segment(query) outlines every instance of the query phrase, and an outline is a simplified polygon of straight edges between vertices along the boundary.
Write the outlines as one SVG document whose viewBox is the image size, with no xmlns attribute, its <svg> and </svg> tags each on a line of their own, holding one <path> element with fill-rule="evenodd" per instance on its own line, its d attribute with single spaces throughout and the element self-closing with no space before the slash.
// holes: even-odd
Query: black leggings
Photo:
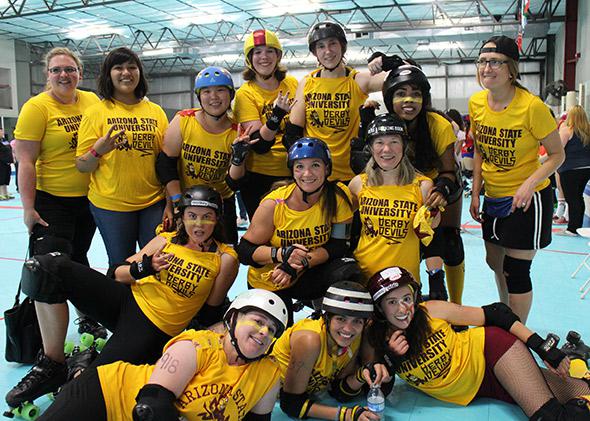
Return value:
<svg viewBox="0 0 590 421">
<path fill-rule="evenodd" d="M 281 177 L 277 176 L 273 176 L 251 172 L 247 172 L 246 179 L 242 181 L 241 193 L 244 204 L 245 204 L 249 219 L 251 220 L 262 199 L 270 190 L 273 183 L 290 178 L 289 176 Z"/>
<path fill-rule="evenodd" d="M 116 281 L 92 269 L 71 260 L 70 264 L 61 264 L 58 274 L 64 289 L 67 299 L 82 312 L 102 324 L 113 333 L 100 354 L 94 362 L 92 366 L 98 366 L 121 360 L 134 364 L 155 363 L 161 354 L 163 347 L 171 337 L 162 331 L 148 319 L 138 306 L 128 285 Z"/>
<path fill-rule="evenodd" d="M 578 228 L 582 227 L 585 207 L 583 195 L 585 187 L 590 179 L 590 168 L 583 169 L 577 169 L 566 171 L 560 173 L 560 180 L 565 199 L 568 205 L 569 221 L 567 229 L 569 231 L 575 233 Z"/>
<path fill-rule="evenodd" d="M 65 385 L 57 396 L 55 402 L 49 406 L 45 412 L 38 419 L 38 421 L 44 421 L 53 420 L 57 421 L 68 420 L 103 421 L 107 420 L 106 408 L 101 386 L 96 368 L 88 368 L 79 377 Z"/>
</svg>

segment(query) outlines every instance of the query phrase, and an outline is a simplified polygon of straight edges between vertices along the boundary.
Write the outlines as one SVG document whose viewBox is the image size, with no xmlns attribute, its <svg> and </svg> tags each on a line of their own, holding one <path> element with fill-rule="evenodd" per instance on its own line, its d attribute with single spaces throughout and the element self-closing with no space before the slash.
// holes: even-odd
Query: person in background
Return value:
<svg viewBox="0 0 590 421">
<path fill-rule="evenodd" d="M 79 136 L 79 126 L 84 112 L 100 101 L 94 93 L 77 89 L 83 75 L 83 66 L 78 56 L 67 48 L 59 47 L 49 51 L 44 59 L 47 81 L 45 91 L 28 100 L 22 107 L 14 133 L 18 166 L 19 190 L 23 207 L 24 222 L 30 236 L 29 256 L 56 251 L 69 254 L 74 262 L 89 266 L 87 254 L 97 227 L 90 211 L 88 202 L 89 175 L 78 172 L 74 163 Z M 79 333 L 92 333 L 96 337 L 106 338 L 107 331 L 90 318 L 79 313 Z M 65 303 L 59 311 L 68 312 Z"/>
<path fill-rule="evenodd" d="M 568 206 L 569 220 L 567 228 L 558 234 L 577 236 L 577 229 L 582 227 L 585 207 L 583 195 L 586 185 L 590 179 L 590 124 L 586 113 L 582 106 L 576 105 L 569 110 L 565 122 L 559 127 L 559 133 L 565 152 L 565 162 L 557 169 L 565 200 Z"/>
<path fill-rule="evenodd" d="M 471 97 L 469 103 L 471 127 L 475 143 L 473 185 L 470 212 L 473 219 L 482 223 L 482 232 L 486 250 L 486 262 L 494 273 L 501 302 L 509 305 L 524 324 L 527 320 L 533 298 L 530 270 L 536 251 L 550 244 L 553 208 L 550 183 L 548 177 L 563 163 L 564 155 L 555 120 L 551 115 L 547 106 L 518 82 L 518 70 L 519 50 L 514 40 L 505 36 L 493 36 L 482 45 L 477 63 L 477 80 L 484 89 Z M 541 144 L 545 147 L 548 157 L 542 165 L 539 161 L 539 148 Z M 480 192 L 485 182 L 485 196 L 482 211 L 480 215 Z"/>
<path fill-rule="evenodd" d="M 80 125 L 78 146 L 76 152 L 76 166 L 81 173 L 90 173 L 90 186 L 89 191 L 90 209 L 104 242 L 110 266 L 124 261 L 128 257 L 136 253 L 137 247 L 144 248 L 154 237 L 156 228 L 164 219 L 165 198 L 164 191 L 156 176 L 156 159 L 161 149 L 163 137 L 169 123 L 161 107 L 146 98 L 148 87 L 141 61 L 136 53 L 124 47 L 111 50 L 102 63 L 98 80 L 98 92 L 103 100 L 87 109 Z"/>
<path fill-rule="evenodd" d="M 5 136 L 4 130 L 0 128 L 0 201 L 9 200 L 15 197 L 8 192 L 8 187 L 10 183 L 11 169 L 11 164 L 14 162 L 12 148 Z"/>
</svg>

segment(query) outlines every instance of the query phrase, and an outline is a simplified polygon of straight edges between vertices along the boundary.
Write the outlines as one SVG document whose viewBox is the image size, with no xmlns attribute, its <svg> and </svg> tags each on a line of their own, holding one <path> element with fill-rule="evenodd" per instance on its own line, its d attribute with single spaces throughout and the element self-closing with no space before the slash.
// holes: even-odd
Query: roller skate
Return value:
<svg viewBox="0 0 590 421">
<path fill-rule="evenodd" d="M 91 344 L 89 347 L 79 346 L 75 346 L 70 355 L 66 358 L 67 372 L 67 382 L 71 381 L 91 364 L 95 360 L 99 353 L 95 344 Z"/>
<path fill-rule="evenodd" d="M 445 273 L 442 269 L 427 271 L 429 278 L 429 295 L 422 295 L 422 301 L 435 300 L 448 301 L 448 294 L 446 289 L 444 277 Z"/>
<path fill-rule="evenodd" d="M 75 322 L 78 326 L 78 333 L 83 334 L 87 333 L 91 335 L 95 338 L 101 338 L 106 340 L 107 336 L 107 332 L 106 328 L 101 325 L 97 322 L 87 316 L 80 316 Z"/>
<path fill-rule="evenodd" d="M 567 342 L 563 345 L 561 349 L 570 359 L 570 376 L 577 378 L 584 379 L 590 383 L 590 372 L 588 368 L 588 364 L 590 359 L 590 347 L 583 342 L 579 333 L 570 330 L 566 338 Z"/>
<path fill-rule="evenodd" d="M 40 412 L 39 408 L 33 403 L 35 399 L 47 394 L 56 392 L 66 381 L 67 375 L 67 369 L 65 364 L 56 362 L 47 357 L 44 353 L 40 352 L 36 362 L 30 370 L 16 386 L 8 392 L 5 399 L 10 409 L 4 413 L 4 416 L 11 418 L 16 416 L 26 420 L 34 420 L 39 416 Z"/>
</svg>

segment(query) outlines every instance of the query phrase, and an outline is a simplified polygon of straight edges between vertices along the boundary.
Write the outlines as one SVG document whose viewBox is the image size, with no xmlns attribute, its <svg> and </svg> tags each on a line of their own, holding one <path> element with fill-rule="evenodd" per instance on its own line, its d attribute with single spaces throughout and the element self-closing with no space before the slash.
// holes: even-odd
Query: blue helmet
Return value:
<svg viewBox="0 0 590 421">
<path fill-rule="evenodd" d="M 199 72 L 195 79 L 195 93 L 199 98 L 201 89 L 213 86 L 224 86 L 228 88 L 230 92 L 230 98 L 233 99 L 235 94 L 235 90 L 232 78 L 230 72 L 223 67 L 209 66 Z"/>
<path fill-rule="evenodd" d="M 329 149 L 325 142 L 319 139 L 311 137 L 303 137 L 295 142 L 290 148 L 288 152 L 288 159 L 287 166 L 292 172 L 295 160 L 310 158 L 319 158 L 324 162 L 327 168 L 327 175 L 330 176 L 332 169 L 332 161 Z"/>
</svg>

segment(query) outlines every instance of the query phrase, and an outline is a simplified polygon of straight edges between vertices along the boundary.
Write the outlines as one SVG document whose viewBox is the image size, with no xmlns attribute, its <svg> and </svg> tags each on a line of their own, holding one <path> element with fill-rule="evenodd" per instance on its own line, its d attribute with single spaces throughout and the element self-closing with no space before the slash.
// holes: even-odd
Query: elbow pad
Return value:
<svg viewBox="0 0 590 421">
<path fill-rule="evenodd" d="M 157 157 L 156 162 L 156 172 L 158 179 L 162 185 L 166 186 L 169 182 L 175 180 L 179 180 L 178 170 L 177 165 L 178 157 L 170 157 L 163 152 L 160 152 Z"/>
<path fill-rule="evenodd" d="M 348 250 L 347 241 L 344 239 L 339 239 L 331 237 L 322 247 L 325 249 L 329 256 L 329 260 L 335 259 L 337 258 L 341 258 L 345 256 Z"/>
<path fill-rule="evenodd" d="M 363 389 L 362 387 L 357 390 L 352 389 L 348 384 L 346 378 L 336 379 L 332 382 L 331 387 L 329 391 L 330 396 L 331 396 L 339 402 L 345 403 L 350 401 L 357 397 L 361 393 Z"/>
<path fill-rule="evenodd" d="M 261 245 L 254 244 L 247 240 L 242 237 L 239 243 L 237 248 L 237 252 L 240 263 L 257 268 L 265 266 L 260 264 L 253 260 L 253 255 L 256 250 Z"/>
<path fill-rule="evenodd" d="M 307 415 L 311 406 L 315 402 L 308 398 L 308 393 L 295 394 L 286 392 L 281 387 L 280 394 L 280 406 L 283 412 L 289 416 L 295 418 L 302 419 L 306 419 L 309 417 Z"/>
<path fill-rule="evenodd" d="M 179 414 L 174 405 L 176 397 L 171 391 L 158 384 L 147 384 L 140 389 L 136 399 L 136 404 L 133 409 L 132 415 L 134 421 L 178 421 Z"/>
<path fill-rule="evenodd" d="M 485 306 L 481 306 L 484 312 L 485 322 L 484 326 L 494 326 L 499 327 L 509 332 L 512 326 L 516 321 L 520 321 L 519 317 L 505 304 L 500 302 L 498 302 Z"/>
<path fill-rule="evenodd" d="M 304 132 L 304 128 L 298 125 L 293 124 L 290 122 L 288 122 L 285 127 L 285 132 L 282 138 L 282 142 L 287 151 L 288 151 L 293 144 L 302 137 Z"/>
<path fill-rule="evenodd" d="M 272 413 L 262 414 L 257 414 L 250 412 L 249 412 L 244 416 L 243 421 L 270 421 Z"/>
<path fill-rule="evenodd" d="M 258 130 L 250 135 L 250 140 L 260 139 L 255 143 L 250 145 L 250 149 L 256 153 L 261 154 L 267 153 L 271 149 L 274 144 L 275 139 L 267 140 L 262 137 L 259 130 Z"/>
</svg>

